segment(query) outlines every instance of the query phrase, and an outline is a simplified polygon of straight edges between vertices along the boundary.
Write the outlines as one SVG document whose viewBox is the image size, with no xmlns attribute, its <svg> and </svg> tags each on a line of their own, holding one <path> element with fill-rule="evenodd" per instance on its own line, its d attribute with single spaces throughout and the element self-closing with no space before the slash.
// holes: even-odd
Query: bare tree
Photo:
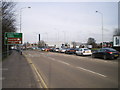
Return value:
<svg viewBox="0 0 120 90">
<path fill-rule="evenodd" d="M 116 28 L 114 32 L 114 35 L 116 35 L 120 36 L 120 28 Z"/>
<path fill-rule="evenodd" d="M 2 27 L 3 31 L 2 29 L 3 34 L 5 32 L 15 32 L 16 30 L 15 24 L 16 22 L 15 13 L 14 8 L 16 4 L 17 3 L 11 2 L 4 2 L 3 0 L 2 5 Z"/>
<path fill-rule="evenodd" d="M 15 9 L 16 3 L 15 2 L 11 2 L 6 0 L 3 0 L 2 3 L 1 7 L 2 9 L 1 13 L 3 14 L 1 15 L 2 21 L 2 52 L 5 52 L 6 50 L 6 45 L 4 45 L 4 33 L 7 32 L 15 32 L 17 28 L 16 27 L 16 23 L 15 12 L 14 7 Z"/>
</svg>

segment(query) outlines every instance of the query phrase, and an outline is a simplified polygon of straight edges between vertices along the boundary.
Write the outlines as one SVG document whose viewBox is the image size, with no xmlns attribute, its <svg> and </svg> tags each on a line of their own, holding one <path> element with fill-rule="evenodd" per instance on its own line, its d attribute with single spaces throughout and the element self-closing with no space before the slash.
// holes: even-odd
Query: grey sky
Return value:
<svg viewBox="0 0 120 90">
<path fill-rule="evenodd" d="M 18 12 L 21 7 L 26 7 L 30 6 L 31 8 L 32 9 L 27 9 L 27 8 L 22 10 L 22 31 L 24 34 L 24 42 L 37 42 L 38 40 L 38 34 L 41 34 L 41 39 L 46 41 L 49 42 L 60 42 L 69 41 L 87 42 L 87 40 L 90 36 L 91 37 L 95 38 L 97 42 L 101 42 L 101 16 L 99 13 L 95 13 L 96 10 L 101 12 L 103 15 L 104 35 L 104 41 L 111 41 L 114 29 L 118 27 L 118 3 L 116 2 L 23 2 L 19 2 L 18 5 Z M 18 23 L 19 21 L 19 16 L 18 18 Z"/>
</svg>

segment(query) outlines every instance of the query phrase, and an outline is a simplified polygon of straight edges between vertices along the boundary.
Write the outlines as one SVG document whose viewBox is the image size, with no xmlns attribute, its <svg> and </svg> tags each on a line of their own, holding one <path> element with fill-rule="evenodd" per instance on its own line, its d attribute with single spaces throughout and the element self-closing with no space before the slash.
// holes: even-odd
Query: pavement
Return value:
<svg viewBox="0 0 120 90">
<path fill-rule="evenodd" d="M 31 68 L 31 67 L 24 56 L 22 55 L 20 55 L 20 53 L 16 51 L 13 51 L 12 54 L 5 59 L 2 64 L 2 88 L 37 88 L 39 87 L 35 76 Z"/>
</svg>

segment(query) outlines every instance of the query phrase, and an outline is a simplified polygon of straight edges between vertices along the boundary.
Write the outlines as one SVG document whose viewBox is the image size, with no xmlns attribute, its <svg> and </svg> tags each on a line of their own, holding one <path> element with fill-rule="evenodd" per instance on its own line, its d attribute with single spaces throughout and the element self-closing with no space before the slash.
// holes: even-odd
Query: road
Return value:
<svg viewBox="0 0 120 90">
<path fill-rule="evenodd" d="M 40 75 L 43 81 L 44 85 L 48 88 L 118 88 L 118 61 L 116 60 L 105 60 L 94 58 L 94 59 L 90 57 L 84 56 L 86 57 L 81 56 L 71 55 L 58 53 L 50 52 L 44 52 L 28 50 L 23 52 L 26 58 L 33 64 L 37 71 Z"/>
</svg>

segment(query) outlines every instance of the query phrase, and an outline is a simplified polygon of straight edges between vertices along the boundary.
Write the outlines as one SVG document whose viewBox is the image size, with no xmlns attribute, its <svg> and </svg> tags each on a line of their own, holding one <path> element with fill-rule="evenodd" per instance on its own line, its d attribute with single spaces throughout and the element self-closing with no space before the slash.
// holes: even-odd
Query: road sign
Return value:
<svg viewBox="0 0 120 90">
<path fill-rule="evenodd" d="M 18 33 L 10 32 L 6 32 L 5 35 L 4 39 L 5 37 L 5 45 L 11 45 L 22 44 L 22 33 Z"/>
<path fill-rule="evenodd" d="M 116 47 L 120 47 L 120 36 L 114 36 L 113 39 L 113 46 Z"/>
</svg>

